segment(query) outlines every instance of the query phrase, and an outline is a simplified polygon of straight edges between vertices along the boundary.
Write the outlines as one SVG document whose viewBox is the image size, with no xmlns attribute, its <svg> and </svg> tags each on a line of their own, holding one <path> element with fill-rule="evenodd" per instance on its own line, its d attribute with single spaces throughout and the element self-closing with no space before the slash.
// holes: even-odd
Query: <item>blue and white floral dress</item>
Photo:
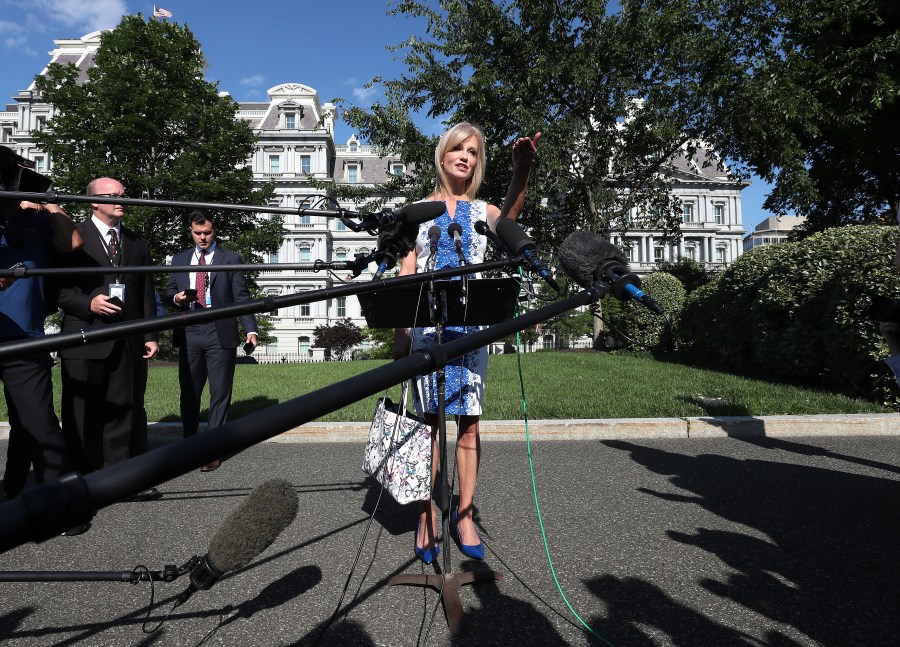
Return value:
<svg viewBox="0 0 900 647">
<path fill-rule="evenodd" d="M 441 269 L 459 266 L 459 259 L 452 239 L 446 232 L 452 222 L 458 222 L 462 229 L 461 239 L 466 260 L 471 264 L 482 263 L 486 248 L 486 238 L 475 231 L 474 225 L 479 220 L 486 221 L 487 205 L 481 201 L 458 201 L 453 219 L 446 210 L 435 220 L 420 224 L 415 250 L 417 255 L 417 272 L 423 272 L 431 252 L 427 231 L 436 224 L 441 230 L 434 269 Z M 487 346 L 449 362 L 445 369 L 445 414 L 450 415 L 481 415 L 488 359 Z M 418 414 L 439 412 L 436 384 L 436 373 L 417 377 L 414 400 Z M 413 351 L 436 343 L 434 327 L 418 327 L 412 330 L 412 345 Z M 483 326 L 447 326 L 443 328 L 442 341 L 446 343 L 482 329 Z M 475 273 L 469 278 L 480 278 L 480 274 Z"/>
</svg>

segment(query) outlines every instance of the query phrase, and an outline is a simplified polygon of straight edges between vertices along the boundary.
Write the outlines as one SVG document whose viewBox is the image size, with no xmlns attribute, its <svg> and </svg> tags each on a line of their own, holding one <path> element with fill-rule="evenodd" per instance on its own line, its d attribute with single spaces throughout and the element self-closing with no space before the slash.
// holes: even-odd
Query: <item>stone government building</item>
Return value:
<svg viewBox="0 0 900 647">
<path fill-rule="evenodd" d="M 338 117 L 335 105 L 321 102 L 316 90 L 300 83 L 284 83 L 268 90 L 268 102 L 238 102 L 237 118 L 246 120 L 259 138 L 250 163 L 256 186 L 275 181 L 275 207 L 308 207 L 334 195 L 328 185 L 355 184 L 370 185 L 384 182 L 390 174 L 405 173 L 404 162 L 400 158 L 380 157 L 353 135 L 344 143 L 335 142 L 334 123 Z M 729 180 L 723 173 L 690 160 L 678 159 L 665 171 L 674 179 L 673 192 L 683 203 L 682 239 L 678 244 L 662 240 L 660 231 L 641 229 L 616 237 L 611 241 L 625 249 L 632 267 L 639 274 L 655 270 L 661 262 L 690 258 L 710 269 L 723 269 L 741 255 L 743 234 L 741 192 L 745 185 Z M 370 251 L 376 243 L 372 236 L 347 229 L 339 220 L 322 217 L 289 215 L 285 217 L 286 236 L 279 250 L 268 259 L 272 263 L 297 263 L 351 259 L 357 253 Z M 271 314 L 276 342 L 256 353 L 260 361 L 322 359 L 323 350 L 311 348 L 314 327 L 347 317 L 362 328 L 365 324 L 356 298 L 341 298 L 282 309 Z M 0 114 L 0 142 L 35 162 L 37 172 L 52 173 L 52 161 L 36 146 L 29 132 L 44 127 L 53 114 L 53 106 L 43 103 L 32 86 L 18 92 Z M 284 270 L 262 273 L 257 281 L 266 295 L 280 295 L 332 286 L 336 279 L 327 272 Z M 76 39 L 56 39 L 49 63 L 74 63 L 85 79 L 100 41 L 100 30 Z M 356 281 L 369 281 L 372 275 L 365 271 Z M 342 208 L 357 209 L 355 203 L 339 202 Z M 327 188 L 312 187 L 310 177 Z"/>
</svg>

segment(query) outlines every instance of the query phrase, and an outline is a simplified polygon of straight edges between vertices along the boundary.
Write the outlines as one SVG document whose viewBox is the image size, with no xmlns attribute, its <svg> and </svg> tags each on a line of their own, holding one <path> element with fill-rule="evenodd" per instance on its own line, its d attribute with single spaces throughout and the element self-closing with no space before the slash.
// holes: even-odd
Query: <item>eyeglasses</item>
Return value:
<svg viewBox="0 0 900 647">
<path fill-rule="evenodd" d="M 125 194 L 96 194 L 92 196 L 89 197 L 111 198 L 127 198 L 129 197 Z"/>
</svg>

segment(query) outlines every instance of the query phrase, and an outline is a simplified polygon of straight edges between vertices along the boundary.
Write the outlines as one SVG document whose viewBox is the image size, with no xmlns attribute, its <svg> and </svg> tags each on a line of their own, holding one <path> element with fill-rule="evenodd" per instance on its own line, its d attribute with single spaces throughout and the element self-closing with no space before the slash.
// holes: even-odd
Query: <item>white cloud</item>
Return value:
<svg viewBox="0 0 900 647">
<path fill-rule="evenodd" d="M 120 23 L 122 16 L 129 13 L 128 9 L 124 0 L 33 0 L 29 5 L 30 11 L 46 13 L 48 18 L 65 26 L 82 30 L 83 34 L 106 28 L 114 28 Z"/>
<path fill-rule="evenodd" d="M 248 87 L 257 87 L 261 85 L 265 81 L 265 77 L 259 74 L 246 77 L 242 78 L 239 82 L 241 86 Z"/>
<path fill-rule="evenodd" d="M 4 20 L 0 20 L 0 34 L 23 34 L 25 30 L 22 26 L 16 23 Z"/>
<path fill-rule="evenodd" d="M 374 87 L 358 87 L 353 89 L 353 94 L 359 103 L 364 104 L 372 103 L 371 102 L 372 97 L 379 91 Z"/>
</svg>

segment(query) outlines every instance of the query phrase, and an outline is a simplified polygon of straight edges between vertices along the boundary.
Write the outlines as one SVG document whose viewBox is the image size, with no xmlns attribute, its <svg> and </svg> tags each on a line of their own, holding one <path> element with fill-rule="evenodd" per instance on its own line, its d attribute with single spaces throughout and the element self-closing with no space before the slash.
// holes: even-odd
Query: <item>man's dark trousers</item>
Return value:
<svg viewBox="0 0 900 647">
<path fill-rule="evenodd" d="M 184 339 L 179 347 L 179 379 L 181 395 L 180 406 L 184 437 L 195 435 L 198 431 L 199 425 L 200 399 L 205 383 L 209 381 L 210 397 L 210 407 L 208 428 L 212 429 L 225 424 L 231 401 L 236 355 L 234 348 L 222 348 L 214 321 L 206 324 L 186 326 Z"/>
</svg>

